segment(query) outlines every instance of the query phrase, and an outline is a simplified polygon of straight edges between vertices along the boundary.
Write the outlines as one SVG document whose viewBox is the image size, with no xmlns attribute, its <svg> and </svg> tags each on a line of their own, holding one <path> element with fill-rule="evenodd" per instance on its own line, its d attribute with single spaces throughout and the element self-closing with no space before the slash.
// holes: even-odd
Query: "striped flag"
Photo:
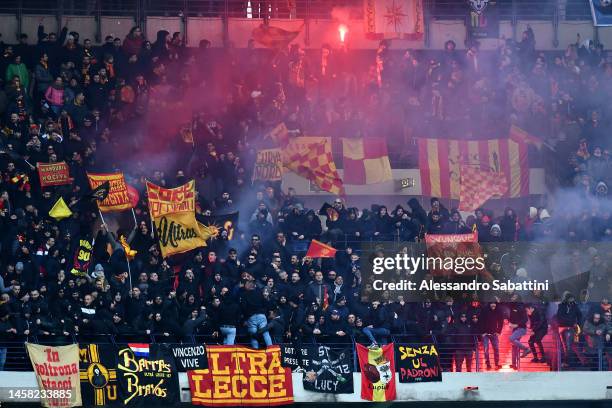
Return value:
<svg viewBox="0 0 612 408">
<path fill-rule="evenodd" d="M 529 168 L 527 156 L 528 149 L 526 143 L 508 139 L 469 140 L 437 139 L 427 138 L 418 140 L 419 162 L 422 190 L 422 195 L 426 196 L 460 199 L 461 173 L 461 166 L 466 164 L 482 171 L 491 171 L 506 174 L 508 189 L 503 196 L 507 198 L 525 197 L 529 195 Z"/>
<path fill-rule="evenodd" d="M 356 343 L 361 375 L 361 398 L 365 400 L 378 402 L 396 400 L 396 379 L 394 357 L 394 347 L 393 343 L 374 348 L 367 348 L 360 344 Z"/>
<path fill-rule="evenodd" d="M 506 175 L 500 172 L 486 171 L 482 171 L 479 167 L 473 166 L 464 166 L 461 166 L 461 177 L 460 198 L 459 211 L 472 211 L 480 207 L 489 199 L 493 197 L 499 198 L 507 192 L 508 186 Z"/>
<path fill-rule="evenodd" d="M 342 138 L 343 149 L 344 183 L 348 184 L 359 185 L 379 183 L 392 180 L 392 174 L 388 154 L 386 140 L 381 138 L 348 139 Z"/>
<path fill-rule="evenodd" d="M 282 161 L 284 166 L 305 178 L 312 181 L 321 189 L 337 195 L 346 195 L 342 181 L 339 176 L 332 155 L 330 138 L 318 137 L 298 137 L 291 140 L 287 146 L 283 151 Z"/>
<path fill-rule="evenodd" d="M 537 137 L 532 135 L 523 129 L 515 125 L 511 125 L 509 133 L 509 138 L 517 142 L 522 143 L 526 143 L 531 144 L 535 146 L 540 150 L 543 144 L 543 140 Z"/>
<path fill-rule="evenodd" d="M 131 349 L 136 357 L 143 357 L 148 358 L 149 356 L 149 344 L 145 343 L 128 343 L 129 348 Z"/>
</svg>

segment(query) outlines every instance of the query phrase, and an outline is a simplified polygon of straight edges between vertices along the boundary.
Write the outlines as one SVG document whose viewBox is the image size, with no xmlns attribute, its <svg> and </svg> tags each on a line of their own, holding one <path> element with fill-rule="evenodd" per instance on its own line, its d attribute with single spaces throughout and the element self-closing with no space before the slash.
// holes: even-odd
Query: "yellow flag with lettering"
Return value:
<svg viewBox="0 0 612 408">
<path fill-rule="evenodd" d="M 195 184 L 193 180 L 177 188 L 169 189 L 148 182 L 146 183 L 150 215 L 153 219 L 163 257 L 186 252 L 196 248 L 206 246 L 206 240 L 211 236 L 206 231 L 202 232 L 195 218 Z"/>
</svg>

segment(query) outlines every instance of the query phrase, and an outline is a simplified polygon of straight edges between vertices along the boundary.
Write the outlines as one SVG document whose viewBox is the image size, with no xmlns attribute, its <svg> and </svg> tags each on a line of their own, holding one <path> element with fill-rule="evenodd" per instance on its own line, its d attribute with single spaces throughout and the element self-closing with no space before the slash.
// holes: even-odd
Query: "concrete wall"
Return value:
<svg viewBox="0 0 612 408">
<path fill-rule="evenodd" d="M 415 186 L 406 188 L 396 192 L 393 181 L 369 185 L 345 185 L 345 189 L 348 196 L 371 195 L 412 196 L 421 196 L 421 186 L 420 173 L 419 169 L 392 169 L 393 179 L 397 180 L 405 178 L 412 178 Z M 290 187 L 294 187 L 299 195 L 310 196 L 328 196 L 329 192 L 323 192 L 313 189 L 309 181 L 302 177 L 291 171 L 285 171 L 282 178 L 283 191 Z M 544 169 L 538 168 L 532 168 L 530 171 L 529 186 L 531 195 L 540 195 L 546 193 L 545 178 Z M 343 169 L 337 169 L 341 178 L 343 175 Z"/>
<path fill-rule="evenodd" d="M 558 31 L 558 47 L 554 46 L 554 30 L 551 21 L 518 21 L 515 35 L 519 38 L 528 25 L 535 31 L 538 50 L 564 50 L 568 44 L 576 41 L 576 34 L 580 32 L 582 40 L 595 38 L 596 33 L 591 21 L 560 21 Z M 306 29 L 309 33 L 307 47 L 318 48 L 324 43 L 329 43 L 333 46 L 339 46 L 338 22 L 330 20 L 310 20 L 307 28 L 302 26 L 305 22 L 299 18 L 292 20 L 272 20 L 271 25 L 288 30 L 303 29 L 295 42 L 305 45 L 307 41 Z M 187 22 L 188 46 L 197 46 L 201 39 L 209 39 L 215 47 L 223 46 L 223 23 L 221 18 L 190 17 Z M 459 49 L 465 48 L 466 28 L 463 21 L 457 20 L 431 20 L 429 45 L 430 49 L 442 49 L 447 40 L 455 41 Z M 251 31 L 263 22 L 256 19 L 231 18 L 228 22 L 229 40 L 237 47 L 244 48 L 251 37 Z M 378 41 L 365 38 L 363 20 L 352 20 L 345 23 L 349 29 L 347 40 L 349 47 L 353 49 L 372 49 L 377 47 Z M 107 17 L 101 18 L 101 40 L 107 35 L 117 36 L 123 38 L 135 23 L 132 17 Z M 164 29 L 171 32 L 186 30 L 180 17 L 147 17 L 146 29 L 148 38 L 153 41 L 157 31 Z M 70 29 L 81 33 L 81 38 L 95 39 L 96 22 L 93 16 L 62 16 L 62 25 L 67 23 Z M 57 31 L 57 19 L 50 15 L 43 16 L 25 14 L 22 21 L 23 31 L 29 35 L 31 44 L 35 42 L 38 23 L 42 16 L 46 31 Z M 15 42 L 18 24 L 16 15 L 3 14 L 0 18 L 0 33 L 5 42 Z M 500 39 L 481 40 L 483 49 L 495 49 L 503 39 L 513 37 L 513 28 L 509 21 L 500 21 Z M 393 40 L 392 48 L 402 49 L 409 48 L 425 48 L 423 41 Z M 612 27 L 601 27 L 597 29 L 598 39 L 612 49 Z"/>
<path fill-rule="evenodd" d="M 443 373 L 443 382 L 412 384 L 397 384 L 397 401 L 494 401 L 581 400 L 590 401 L 612 399 L 612 391 L 605 388 L 612 384 L 610 372 L 521 372 L 497 373 Z M 299 402 L 319 403 L 324 402 L 340 402 L 363 403 L 360 397 L 360 373 L 354 373 L 355 392 L 351 394 L 335 395 L 310 392 L 303 389 L 302 382 L 302 374 L 293 373 L 294 401 Z M 0 372 L 0 402 L 17 402 L 8 398 L 10 389 L 37 388 L 34 372 Z M 179 375 L 179 384 L 181 388 L 181 402 L 187 402 L 191 400 L 186 372 Z M 475 391 L 464 391 L 468 386 L 479 388 Z M 21 400 L 18 402 L 37 402 L 37 400 Z"/>
</svg>

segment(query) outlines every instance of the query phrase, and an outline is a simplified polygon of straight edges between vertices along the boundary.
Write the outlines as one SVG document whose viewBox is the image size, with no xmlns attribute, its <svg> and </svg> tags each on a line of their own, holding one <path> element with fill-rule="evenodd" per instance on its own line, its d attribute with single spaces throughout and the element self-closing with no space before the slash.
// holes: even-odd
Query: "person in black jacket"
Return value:
<svg viewBox="0 0 612 408">
<path fill-rule="evenodd" d="M 348 329 L 346 321 L 342 319 L 339 310 L 334 308 L 331 312 L 328 319 L 327 317 L 324 323 L 322 333 L 327 336 L 327 341 L 331 344 L 346 343 L 350 341 L 348 334 Z"/>
<path fill-rule="evenodd" d="M 541 363 L 545 362 L 544 348 L 542 342 L 542 338 L 547 334 L 548 326 L 546 318 L 534 305 L 530 304 L 526 306 L 526 310 L 530 323 L 530 327 L 533 332 L 528 341 L 529 346 L 534 357 L 531 361 L 535 363 Z M 536 349 L 536 344 L 540 351 L 540 359 L 538 356 Z"/>
<path fill-rule="evenodd" d="M 256 288 L 254 280 L 247 280 L 244 285 L 245 290 L 241 296 L 241 302 L 243 313 L 247 318 L 246 322 L 248 331 L 251 336 L 251 346 L 254 348 L 258 348 L 259 344 L 257 338 L 257 334 L 261 331 L 266 346 L 272 346 L 272 340 L 267 329 L 267 321 L 266 314 L 267 302 L 261 290 Z"/>
<path fill-rule="evenodd" d="M 582 314 L 577 304 L 574 295 L 569 292 L 565 292 L 563 296 L 562 301 L 559 305 L 556 316 L 559 328 L 562 345 L 562 353 L 563 367 L 567 367 L 568 363 L 569 353 L 572 348 L 576 353 L 577 349 L 574 343 L 574 339 L 577 329 L 579 329 L 579 324 L 582 320 Z"/>
<path fill-rule="evenodd" d="M 393 316 L 389 314 L 389 310 L 378 301 L 373 301 L 369 309 L 365 320 L 367 326 L 363 328 L 363 334 L 371 341 L 370 348 L 376 348 L 378 345 L 375 336 L 389 336 L 392 324 Z"/>
<path fill-rule="evenodd" d="M 473 328 L 467 317 L 466 313 L 461 313 L 458 320 L 452 326 L 449 334 L 451 335 L 450 340 L 454 344 L 455 354 L 455 372 L 461 372 L 462 370 L 463 361 L 466 361 L 466 368 L 467 372 L 472 372 L 472 365 L 473 353 L 476 342 L 475 343 Z"/>
<path fill-rule="evenodd" d="M 511 368 L 518 369 L 520 358 L 527 356 L 531 351 L 528 346 L 522 344 L 520 340 L 526 333 L 526 327 L 528 319 L 525 309 L 520 302 L 514 302 L 510 304 L 510 315 L 509 320 L 512 333 L 509 338 L 510 342 L 513 344 L 512 353 L 512 361 Z M 520 350 L 524 350 L 522 354 L 518 354 Z"/>
<path fill-rule="evenodd" d="M 223 294 L 221 297 L 221 304 L 218 319 L 219 331 L 223 336 L 223 345 L 234 345 L 237 329 L 241 315 L 240 307 L 231 297 L 228 293 Z"/>
<path fill-rule="evenodd" d="M 493 349 L 495 368 L 500 370 L 501 366 L 499 363 L 499 336 L 503 328 L 504 320 L 502 312 L 498 307 L 497 302 L 491 302 L 483 311 L 480 320 L 483 330 L 483 347 L 485 362 L 487 369 L 491 369 L 489 354 L 489 342 Z"/>
</svg>

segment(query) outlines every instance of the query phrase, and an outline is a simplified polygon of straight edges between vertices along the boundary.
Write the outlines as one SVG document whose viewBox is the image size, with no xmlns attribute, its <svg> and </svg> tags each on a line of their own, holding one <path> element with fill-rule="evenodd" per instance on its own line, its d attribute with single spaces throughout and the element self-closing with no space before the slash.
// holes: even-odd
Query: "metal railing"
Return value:
<svg viewBox="0 0 612 408">
<path fill-rule="evenodd" d="M 532 355 L 519 359 L 517 368 L 511 368 L 512 345 L 508 341 L 510 330 L 507 326 L 498 338 L 499 361 L 495 361 L 493 345 L 489 346 L 489 360 L 492 371 L 508 372 L 513 371 L 612 371 L 612 350 L 603 345 L 595 350 L 587 349 L 587 343 L 583 335 L 574 345 L 575 355 L 569 358 L 567 365 L 562 363 L 563 357 L 563 350 L 555 330 L 551 328 L 543 341 L 545 356 L 545 362 L 532 362 Z M 73 336 L 46 336 L 14 337 L 0 342 L 0 350 L 6 349 L 5 371 L 30 371 L 32 367 L 24 346 L 26 341 L 48 345 L 85 344 L 91 343 L 104 344 L 125 344 L 129 342 L 135 342 L 155 344 L 160 343 L 208 344 L 209 345 L 222 344 L 222 338 L 209 335 L 198 335 L 185 337 L 156 335 L 144 336 L 121 336 L 92 334 Z M 394 333 L 380 338 L 381 343 L 407 344 L 413 346 L 435 344 L 439 353 L 440 364 L 443 372 L 463 371 L 484 372 L 489 371 L 484 352 L 482 336 L 461 336 L 460 340 L 453 334 L 417 336 Z M 294 346 L 324 345 L 339 349 L 351 347 L 355 350 L 355 343 L 368 344 L 366 337 L 360 334 L 356 336 L 348 336 L 345 342 L 338 344 L 337 339 L 321 335 L 306 341 L 302 339 L 285 339 L 278 344 L 290 344 Z M 236 344 L 249 345 L 249 336 L 240 332 L 236 339 Z M 355 371 L 359 371 L 356 355 L 354 352 L 351 360 Z M 529 338 L 529 333 L 522 338 L 522 343 L 526 345 Z M 495 367 L 498 362 L 501 368 Z"/>
<path fill-rule="evenodd" d="M 224 17 L 243 18 L 304 19 L 333 19 L 338 12 L 353 19 L 363 19 L 363 0 L 268 0 L 262 1 L 250 0 L 74 0 L 3 0 L 0 4 L 0 12 L 11 13 L 18 11 L 28 14 L 45 14 L 94 15 L 99 14 L 107 16 L 124 15 Z M 497 0 L 495 5 L 488 6 L 497 13 L 501 20 L 545 20 L 549 21 L 558 16 L 563 20 L 591 20 L 591 14 L 588 0 Z M 466 19 L 469 12 L 469 3 L 465 1 L 443 0 L 424 0 L 422 4 L 432 19 Z"/>
</svg>

